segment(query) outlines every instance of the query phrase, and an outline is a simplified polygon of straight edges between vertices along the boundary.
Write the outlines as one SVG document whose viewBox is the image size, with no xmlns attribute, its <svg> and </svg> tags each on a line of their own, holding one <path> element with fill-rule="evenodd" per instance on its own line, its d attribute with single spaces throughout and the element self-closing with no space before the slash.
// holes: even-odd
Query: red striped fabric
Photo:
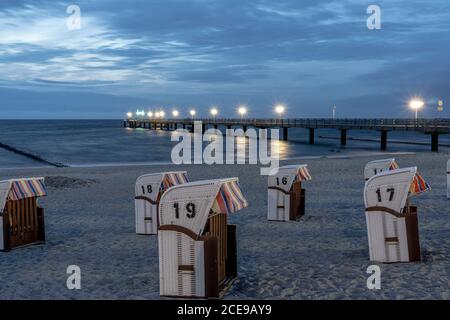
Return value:
<svg viewBox="0 0 450 320">
<path fill-rule="evenodd" d="M 11 182 L 11 188 L 8 197 L 9 200 L 18 200 L 26 198 L 47 196 L 44 179 L 23 179 L 21 180 L 16 180 Z"/>
<path fill-rule="evenodd" d="M 214 212 L 221 213 L 225 213 L 227 214 L 236 212 L 248 206 L 248 203 L 243 194 L 238 181 L 228 181 L 230 182 L 223 183 L 217 195 L 214 203 L 212 208 Z"/>
<path fill-rule="evenodd" d="M 308 167 L 300 167 L 298 171 L 296 176 L 294 180 L 294 182 L 297 181 L 310 181 L 312 178 L 307 168 Z"/>
</svg>

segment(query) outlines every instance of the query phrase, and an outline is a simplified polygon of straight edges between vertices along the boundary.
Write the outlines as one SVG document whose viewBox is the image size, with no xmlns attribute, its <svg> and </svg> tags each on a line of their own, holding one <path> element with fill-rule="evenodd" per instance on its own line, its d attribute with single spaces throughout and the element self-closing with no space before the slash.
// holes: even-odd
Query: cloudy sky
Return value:
<svg viewBox="0 0 450 320">
<path fill-rule="evenodd" d="M 218 105 L 221 115 L 234 117 L 237 104 L 248 104 L 250 117 L 273 117 L 272 105 L 282 102 L 288 106 L 287 117 L 329 117 L 334 103 L 340 117 L 412 117 L 406 105 L 409 98 L 419 95 L 427 102 L 423 117 L 449 117 L 450 87 L 450 0 L 370 0 L 255 0 L 150 0 L 134 1 L 114 0 L 94 1 L 88 0 L 68 1 L 42 0 L 36 1 L 0 0 L 0 118 L 122 118 L 126 112 L 142 108 L 153 111 L 162 107 L 168 111 L 176 108 L 185 113 L 194 105 L 204 115 L 211 105 Z M 368 30 L 367 25 L 367 7 L 373 3 L 381 8 L 381 30 Z M 81 8 L 81 29 L 71 30 L 67 26 L 67 7 L 74 4 Z M 441 98 L 447 104 L 444 112 L 437 112 L 437 102 Z"/>
</svg>

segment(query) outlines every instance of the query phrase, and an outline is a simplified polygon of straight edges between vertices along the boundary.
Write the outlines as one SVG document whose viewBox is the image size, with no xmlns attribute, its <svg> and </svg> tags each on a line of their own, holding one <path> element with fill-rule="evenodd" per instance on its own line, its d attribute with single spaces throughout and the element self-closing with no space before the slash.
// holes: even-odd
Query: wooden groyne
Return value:
<svg viewBox="0 0 450 320">
<path fill-rule="evenodd" d="M 66 165 L 61 163 L 55 162 L 50 161 L 41 157 L 41 156 L 30 153 L 26 151 L 21 150 L 13 146 L 3 143 L 0 142 L 0 148 L 2 148 L 9 151 L 26 157 L 32 160 L 39 162 L 44 163 L 51 166 L 58 167 L 69 167 Z"/>
<path fill-rule="evenodd" d="M 261 129 L 276 128 L 280 128 L 283 132 L 283 140 L 288 140 L 288 130 L 291 128 L 301 128 L 309 130 L 309 143 L 314 145 L 315 141 L 316 130 L 325 128 L 328 129 L 335 129 L 340 131 L 340 141 L 342 146 L 347 145 L 347 132 L 350 130 L 370 130 L 379 132 L 380 136 L 380 150 L 387 150 L 388 132 L 393 131 L 413 131 L 422 133 L 430 136 L 431 151 L 438 151 L 439 147 L 439 134 L 450 134 L 450 119 L 340 119 L 179 119 L 174 118 L 170 119 L 127 119 L 123 121 L 124 127 L 132 128 L 136 128 L 175 130 L 180 127 L 194 131 L 194 121 L 201 121 L 203 133 L 209 127 L 217 128 L 220 126 L 230 129 L 234 127 L 241 127 L 245 131 L 248 127 L 252 127 Z"/>
</svg>

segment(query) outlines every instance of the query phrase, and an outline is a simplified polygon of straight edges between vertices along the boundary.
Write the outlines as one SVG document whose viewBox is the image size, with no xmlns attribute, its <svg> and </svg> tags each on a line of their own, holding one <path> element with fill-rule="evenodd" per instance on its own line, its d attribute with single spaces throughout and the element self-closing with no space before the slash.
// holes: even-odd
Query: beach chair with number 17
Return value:
<svg viewBox="0 0 450 320">
<path fill-rule="evenodd" d="M 364 190 L 365 212 L 368 236 L 370 260 L 377 262 L 403 262 L 420 261 L 420 251 L 417 207 L 409 203 L 411 197 L 431 189 L 430 187 L 418 173 L 416 167 L 409 168 L 389 170 L 373 176 L 366 182 Z"/>
</svg>

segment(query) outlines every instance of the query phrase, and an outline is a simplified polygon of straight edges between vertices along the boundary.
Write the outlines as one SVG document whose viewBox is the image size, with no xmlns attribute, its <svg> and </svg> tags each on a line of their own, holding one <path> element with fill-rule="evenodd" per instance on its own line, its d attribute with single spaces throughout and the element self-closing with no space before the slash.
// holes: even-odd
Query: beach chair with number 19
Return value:
<svg viewBox="0 0 450 320">
<path fill-rule="evenodd" d="M 162 195 L 159 207 L 159 216 L 160 224 L 158 232 L 160 284 L 160 296 L 185 297 L 219 297 L 220 293 L 230 286 L 237 273 L 237 253 L 236 226 L 227 224 L 228 214 L 236 212 L 246 207 L 247 202 L 243 195 L 237 178 L 193 182 L 175 186 L 169 189 Z"/>
</svg>

